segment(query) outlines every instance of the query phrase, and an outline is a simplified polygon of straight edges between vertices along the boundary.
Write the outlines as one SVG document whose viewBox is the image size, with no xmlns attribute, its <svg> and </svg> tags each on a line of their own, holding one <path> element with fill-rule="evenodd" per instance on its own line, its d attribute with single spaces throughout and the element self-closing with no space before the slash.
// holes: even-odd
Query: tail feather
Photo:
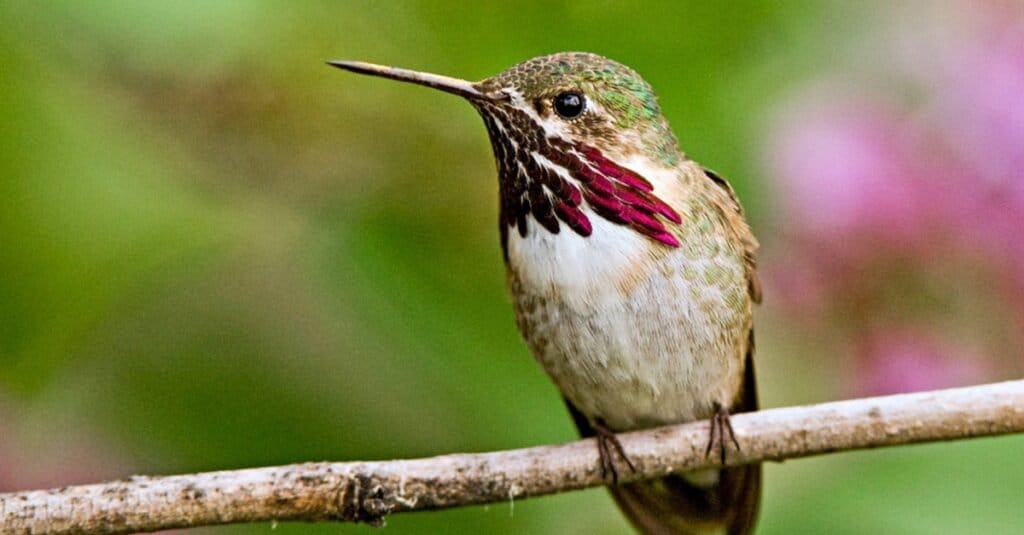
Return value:
<svg viewBox="0 0 1024 535">
<path fill-rule="evenodd" d="M 731 535 L 744 535 L 752 533 L 757 514 L 760 490 L 761 470 L 760 464 L 720 470 L 718 482 L 706 488 L 697 486 L 678 475 L 671 475 L 663 478 L 609 487 L 611 494 L 622 511 L 641 532 L 653 535 L 672 534 L 700 535 L 712 533 L 725 533 Z"/>
<path fill-rule="evenodd" d="M 757 464 L 719 470 L 717 480 L 706 486 L 690 481 L 682 475 L 673 474 L 662 478 L 612 486 L 608 489 L 621 510 L 640 532 L 652 535 L 703 535 L 713 533 L 724 533 L 730 535 L 745 535 L 753 532 L 759 507 L 761 482 L 761 466 Z M 751 333 L 742 393 L 730 409 L 731 413 L 747 412 L 757 410 L 758 406 L 753 364 L 753 334 Z M 582 436 L 593 436 L 594 432 L 587 419 L 567 402 L 574 420 Z"/>
</svg>

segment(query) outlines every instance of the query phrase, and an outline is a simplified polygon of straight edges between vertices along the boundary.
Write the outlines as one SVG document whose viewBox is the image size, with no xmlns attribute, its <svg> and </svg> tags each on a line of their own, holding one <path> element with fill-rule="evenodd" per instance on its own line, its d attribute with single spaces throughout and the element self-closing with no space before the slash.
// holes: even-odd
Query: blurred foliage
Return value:
<svg viewBox="0 0 1024 535">
<path fill-rule="evenodd" d="M 658 91 L 665 112 L 689 155 L 731 178 L 769 247 L 776 224 L 759 157 L 770 115 L 785 96 L 853 50 L 877 53 L 862 37 L 879 5 L 801 1 L 524 3 L 392 2 L 33 2 L 9 0 L 0 4 L 0 126 L 0 491 L 77 483 L 141 473 L 172 473 L 314 460 L 379 459 L 510 448 L 570 440 L 575 434 L 556 392 L 518 339 L 508 301 L 495 229 L 496 179 L 484 128 L 470 107 L 456 98 L 417 88 L 343 74 L 322 65 L 327 58 L 363 59 L 476 79 L 488 76 L 526 58 L 560 50 L 590 50 L 636 67 Z M 1019 437 L 836 456 L 769 467 L 760 533 L 1010 533 L 1024 521 L 1015 488 L 1024 476 Z M 510 504 L 390 518 L 390 529 L 404 532 L 619 533 L 627 527 L 602 490 L 595 490 Z M 833 399 L 844 385 L 829 366 L 829 344 L 762 312 L 760 369 L 765 406 Z M 279 525 L 278 532 L 369 532 L 366 526 L 313 526 Z M 267 524 L 210 529 L 215 532 L 268 532 Z"/>
</svg>

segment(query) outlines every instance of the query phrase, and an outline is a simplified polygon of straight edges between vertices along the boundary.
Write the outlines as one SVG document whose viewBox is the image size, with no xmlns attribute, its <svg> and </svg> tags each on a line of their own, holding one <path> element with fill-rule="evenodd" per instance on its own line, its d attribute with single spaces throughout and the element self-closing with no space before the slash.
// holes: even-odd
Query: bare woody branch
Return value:
<svg viewBox="0 0 1024 535">
<path fill-rule="evenodd" d="M 374 462 L 316 463 L 160 477 L 136 477 L 114 482 L 57 489 L 0 494 L 0 534 L 83 534 L 122 533 L 256 521 L 321 520 L 380 522 L 387 514 L 511 500 L 602 485 L 594 441 L 585 440 L 567 444 L 489 453 L 448 455 L 423 459 Z M 1024 432 L 1024 380 L 963 388 L 775 409 L 733 416 L 732 424 L 742 451 L 730 453 L 727 465 L 794 458 L 839 451 Z M 621 441 L 638 471 L 621 474 L 624 481 L 655 477 L 671 472 L 720 466 L 715 457 L 705 458 L 708 425 L 706 421 L 620 435 Z"/>
</svg>

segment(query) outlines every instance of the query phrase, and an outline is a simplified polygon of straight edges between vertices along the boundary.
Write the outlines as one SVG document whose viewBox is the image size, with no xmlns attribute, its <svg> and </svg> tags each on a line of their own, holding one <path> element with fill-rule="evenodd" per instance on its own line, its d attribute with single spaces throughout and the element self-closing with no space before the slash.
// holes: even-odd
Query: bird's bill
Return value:
<svg viewBox="0 0 1024 535">
<path fill-rule="evenodd" d="M 353 72 L 386 78 L 430 87 L 454 94 L 473 100 L 504 100 L 509 97 L 501 92 L 487 93 L 483 92 L 476 88 L 472 82 L 446 76 L 356 61 L 335 60 L 326 62 L 332 66 Z"/>
</svg>

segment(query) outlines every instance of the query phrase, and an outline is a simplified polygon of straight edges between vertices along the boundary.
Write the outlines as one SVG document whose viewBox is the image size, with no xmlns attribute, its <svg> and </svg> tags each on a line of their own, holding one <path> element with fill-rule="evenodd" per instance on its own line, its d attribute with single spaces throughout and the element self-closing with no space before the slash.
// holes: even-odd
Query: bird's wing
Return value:
<svg viewBox="0 0 1024 535">
<path fill-rule="evenodd" d="M 716 185 L 721 193 L 720 198 L 715 199 L 730 229 L 743 247 L 744 260 L 746 269 L 750 296 L 754 303 L 760 303 L 762 299 L 761 285 L 757 273 L 757 253 L 759 244 L 745 219 L 743 208 L 734 190 L 727 180 L 709 169 L 704 169 L 704 173 L 710 181 Z"/>
</svg>

